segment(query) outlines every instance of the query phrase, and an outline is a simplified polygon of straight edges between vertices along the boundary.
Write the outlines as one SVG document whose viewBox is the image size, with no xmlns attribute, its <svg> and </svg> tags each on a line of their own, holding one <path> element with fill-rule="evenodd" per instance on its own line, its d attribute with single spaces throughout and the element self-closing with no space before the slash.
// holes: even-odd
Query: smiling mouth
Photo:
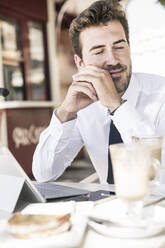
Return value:
<svg viewBox="0 0 165 248">
<path fill-rule="evenodd" d="M 118 70 L 112 71 L 109 72 L 112 78 L 120 77 L 121 76 L 121 72 L 122 74 L 125 70 L 123 68 L 122 70 Z"/>
</svg>

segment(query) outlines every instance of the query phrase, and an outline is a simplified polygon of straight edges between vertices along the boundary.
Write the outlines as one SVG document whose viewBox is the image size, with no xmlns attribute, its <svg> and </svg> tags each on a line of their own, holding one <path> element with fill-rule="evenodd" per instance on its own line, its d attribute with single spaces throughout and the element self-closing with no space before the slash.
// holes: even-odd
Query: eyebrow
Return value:
<svg viewBox="0 0 165 248">
<path fill-rule="evenodd" d="M 89 52 L 91 52 L 91 51 L 99 48 L 106 47 L 103 45 L 96 45 L 98 46 L 94 46 L 90 48 Z"/>
<path fill-rule="evenodd" d="M 97 49 L 105 47 L 105 45 L 96 45 L 98 46 L 94 46 L 89 49 L 89 53 L 90 52 Z M 113 45 L 115 45 L 122 42 L 126 42 L 127 41 L 123 39 L 119 39 L 121 40 L 118 40 L 114 42 L 113 41 Z"/>
<path fill-rule="evenodd" d="M 122 39 L 119 40 L 114 42 L 113 45 L 123 42 L 126 42 L 126 40 Z"/>
</svg>

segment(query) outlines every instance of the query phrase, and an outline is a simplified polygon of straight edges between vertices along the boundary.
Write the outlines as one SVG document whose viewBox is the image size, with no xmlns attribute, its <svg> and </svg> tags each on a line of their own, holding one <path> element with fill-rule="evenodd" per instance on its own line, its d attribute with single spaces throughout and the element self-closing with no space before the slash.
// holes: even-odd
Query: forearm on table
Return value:
<svg viewBox="0 0 165 248">
<path fill-rule="evenodd" d="M 66 125 L 63 126 L 62 124 L 60 128 L 54 129 L 52 133 L 53 126 L 52 128 L 52 122 L 47 129 L 41 134 L 39 144 L 38 144 L 33 157 L 33 173 L 36 179 L 40 181 L 56 180 L 64 171 L 68 167 L 83 145 L 83 142 L 80 135 L 78 128 L 76 128 L 75 124 L 69 123 L 70 126 Z"/>
</svg>

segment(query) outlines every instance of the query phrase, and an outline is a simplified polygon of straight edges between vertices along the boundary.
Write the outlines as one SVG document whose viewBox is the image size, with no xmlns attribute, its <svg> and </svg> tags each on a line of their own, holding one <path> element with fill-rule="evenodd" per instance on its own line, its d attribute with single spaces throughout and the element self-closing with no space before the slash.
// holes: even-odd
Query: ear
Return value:
<svg viewBox="0 0 165 248">
<path fill-rule="evenodd" d="M 74 60 L 78 70 L 82 67 L 84 66 L 83 60 L 76 54 L 74 54 Z"/>
</svg>

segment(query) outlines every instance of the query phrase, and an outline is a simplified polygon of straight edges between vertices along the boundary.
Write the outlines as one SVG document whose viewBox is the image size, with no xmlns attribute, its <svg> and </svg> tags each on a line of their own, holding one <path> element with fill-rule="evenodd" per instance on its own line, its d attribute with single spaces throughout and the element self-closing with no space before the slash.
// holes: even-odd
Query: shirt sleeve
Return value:
<svg viewBox="0 0 165 248">
<path fill-rule="evenodd" d="M 48 127 L 41 133 L 40 137 L 39 142 L 34 153 L 33 160 L 32 170 L 34 175 L 37 180 L 42 182 L 47 181 L 53 181 L 57 179 L 71 163 L 75 157 L 82 147 L 83 143 L 79 130 L 77 126 L 77 119 L 66 122 L 62 124 L 56 116 L 54 111 L 52 118 Z"/>
</svg>

